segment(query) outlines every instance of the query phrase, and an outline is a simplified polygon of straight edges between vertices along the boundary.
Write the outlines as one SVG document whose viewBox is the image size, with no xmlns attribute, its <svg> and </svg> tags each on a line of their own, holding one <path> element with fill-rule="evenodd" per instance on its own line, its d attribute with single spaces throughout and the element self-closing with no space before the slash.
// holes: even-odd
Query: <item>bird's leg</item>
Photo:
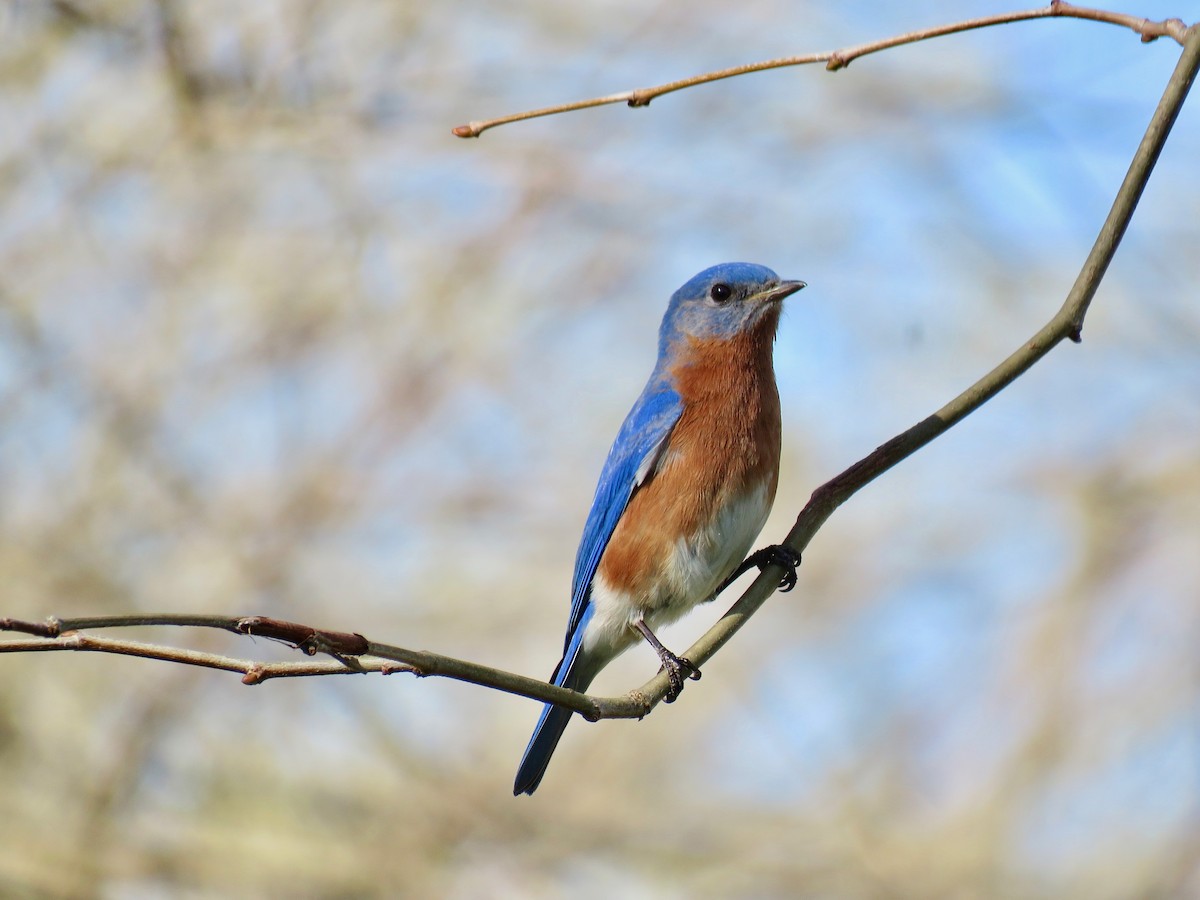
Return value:
<svg viewBox="0 0 1200 900">
<path fill-rule="evenodd" d="M 718 587 L 713 596 L 719 594 L 745 572 L 755 567 L 763 570 L 772 565 L 781 566 L 785 570 L 778 587 L 781 592 L 787 592 L 793 589 L 798 581 L 796 569 L 801 562 L 801 554 L 787 546 L 776 544 L 759 549 L 746 558 L 724 582 Z"/>
<path fill-rule="evenodd" d="M 674 701 L 682 691 L 684 684 L 684 675 L 691 680 L 700 680 L 701 671 L 688 659 L 678 656 L 664 646 L 650 629 L 643 619 L 638 619 L 633 626 L 654 649 L 658 655 L 670 681 L 670 688 L 664 699 L 668 704 Z"/>
</svg>

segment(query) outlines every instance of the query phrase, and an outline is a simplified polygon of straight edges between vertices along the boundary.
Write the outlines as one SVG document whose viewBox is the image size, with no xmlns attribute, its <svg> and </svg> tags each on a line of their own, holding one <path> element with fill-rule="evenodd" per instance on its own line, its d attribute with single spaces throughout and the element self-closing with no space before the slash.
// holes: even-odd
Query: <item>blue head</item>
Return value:
<svg viewBox="0 0 1200 900">
<path fill-rule="evenodd" d="M 722 340 L 731 338 L 769 320 L 773 331 L 782 300 L 806 286 L 802 281 L 783 280 L 769 268 L 749 263 L 733 262 L 714 266 L 697 274 L 672 295 L 660 331 L 660 354 L 681 337 Z"/>
</svg>

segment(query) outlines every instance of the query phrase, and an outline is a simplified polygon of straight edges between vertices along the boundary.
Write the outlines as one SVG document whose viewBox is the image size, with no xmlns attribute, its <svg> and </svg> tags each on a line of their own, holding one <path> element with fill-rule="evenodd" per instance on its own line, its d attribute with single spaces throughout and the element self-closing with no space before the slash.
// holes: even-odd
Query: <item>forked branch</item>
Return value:
<svg viewBox="0 0 1200 900">
<path fill-rule="evenodd" d="M 623 697 L 596 698 L 526 677 L 450 657 L 377 643 L 357 634 L 333 632 L 264 617 L 145 615 L 28 622 L 0 618 L 0 629 L 34 636 L 0 643 L 0 652 L 35 652 L 73 650 L 112 653 L 241 672 L 245 683 L 256 684 L 270 678 L 395 671 L 447 677 L 566 706 L 589 719 L 643 717 L 668 693 L 668 678 L 663 672 Z M 868 483 L 945 432 L 996 395 L 1064 340 L 1079 341 L 1088 308 L 1128 225 L 1157 160 L 1200 67 L 1200 25 L 1181 32 L 1169 21 L 1155 26 L 1183 43 L 1184 49 L 1092 249 L 1064 303 L 1050 321 L 995 368 L 936 412 L 887 442 L 816 490 L 800 514 L 784 543 L 799 553 L 840 505 Z M 161 645 L 99 637 L 81 630 L 156 625 L 215 628 L 280 641 L 311 655 L 324 654 L 329 661 L 263 663 Z M 725 644 L 779 585 L 780 568 L 766 568 L 740 599 L 686 653 L 687 658 L 701 666 Z M 1116 21 L 1116 15 L 1056 5 L 1056 14 Z M 1148 40 L 1159 34 L 1149 24 L 1140 31 Z M 881 47 L 865 44 L 856 55 Z"/>
</svg>

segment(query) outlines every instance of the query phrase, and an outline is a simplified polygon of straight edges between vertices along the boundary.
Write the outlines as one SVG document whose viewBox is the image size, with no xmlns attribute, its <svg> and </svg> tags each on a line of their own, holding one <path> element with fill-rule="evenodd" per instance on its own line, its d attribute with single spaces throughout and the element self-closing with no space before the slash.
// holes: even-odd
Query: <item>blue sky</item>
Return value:
<svg viewBox="0 0 1200 900">
<path fill-rule="evenodd" d="M 515 5 L 313 7 L 309 18 L 270 2 L 190 20 L 193 60 L 214 87 L 194 122 L 178 108 L 144 18 L 46 45 L 0 95 L 0 162 L 8 165 L 0 226 L 1 520 L 22 615 L 58 613 L 62 584 L 79 584 L 71 611 L 99 606 L 271 611 L 545 676 L 560 649 L 574 547 L 608 443 L 651 368 L 658 322 L 670 293 L 698 270 L 727 259 L 759 262 L 810 285 L 788 303 L 775 354 L 785 419 L 783 483 L 763 541 L 781 538 L 813 488 L 950 399 L 1032 335 L 1062 304 L 1177 58 L 1178 47 L 1095 22 L 1037 21 L 951 37 L 862 59 L 836 74 L 818 67 L 762 73 L 659 98 L 646 110 L 613 106 L 497 128 L 470 142 L 449 135 L 461 122 L 665 81 L 748 60 L 833 48 L 998 9 L 982 2 L 556 5 L 532 0 Z M 647 817 L 653 809 L 635 753 L 685 735 L 701 749 L 673 768 L 655 756 L 661 796 L 678 803 L 705 784 L 704 809 L 741 823 L 851 809 L 894 813 L 891 832 L 987 834 L 1008 872 L 1084 890 L 1072 867 L 1117 848 L 1150 868 L 1168 858 L 1196 818 L 1199 450 L 1200 115 L 1191 99 L 1089 315 L 1081 346 L 1063 345 L 1002 395 L 847 503 L 812 542 L 796 592 L 772 600 L 680 703 L 641 722 L 572 727 L 538 800 L 567 803 L 588 763 L 622 773 L 613 794 Z M 535 706 L 461 687 L 390 680 L 364 687 L 280 688 L 291 714 L 268 719 L 240 694 L 232 720 L 300 770 L 382 766 L 383 755 L 302 723 L 312 709 L 360 724 L 376 710 L 392 734 L 448 777 L 477 765 L 503 794 Z M 654 661 L 632 651 L 596 687 L 615 693 L 646 680 Z M 684 647 L 718 612 L 703 608 L 670 632 L 668 644 Z M 1136 3 L 1128 13 L 1200 19 L 1197 4 Z M 103 587 L 57 574 L 64 545 L 72 564 L 112 579 Z M 176 735 L 165 770 L 204 764 Z M 5 26 L 32 43 L 43 23 L 24 10 Z M 218 735 L 226 707 L 195 716 Z M 647 896 L 669 895 L 639 863 Z"/>
</svg>

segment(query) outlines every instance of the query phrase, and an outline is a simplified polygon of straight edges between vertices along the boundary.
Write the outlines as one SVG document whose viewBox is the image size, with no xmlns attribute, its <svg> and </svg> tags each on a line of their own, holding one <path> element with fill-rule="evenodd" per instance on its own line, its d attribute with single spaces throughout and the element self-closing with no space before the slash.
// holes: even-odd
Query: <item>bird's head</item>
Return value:
<svg viewBox="0 0 1200 900">
<path fill-rule="evenodd" d="M 769 325 L 773 334 L 783 299 L 806 286 L 803 281 L 783 280 L 772 270 L 761 265 L 733 262 L 711 267 L 694 276 L 672 295 L 660 332 L 660 349 L 664 350 L 682 338 L 701 340 L 725 340 L 749 331 L 760 325 Z"/>
</svg>

